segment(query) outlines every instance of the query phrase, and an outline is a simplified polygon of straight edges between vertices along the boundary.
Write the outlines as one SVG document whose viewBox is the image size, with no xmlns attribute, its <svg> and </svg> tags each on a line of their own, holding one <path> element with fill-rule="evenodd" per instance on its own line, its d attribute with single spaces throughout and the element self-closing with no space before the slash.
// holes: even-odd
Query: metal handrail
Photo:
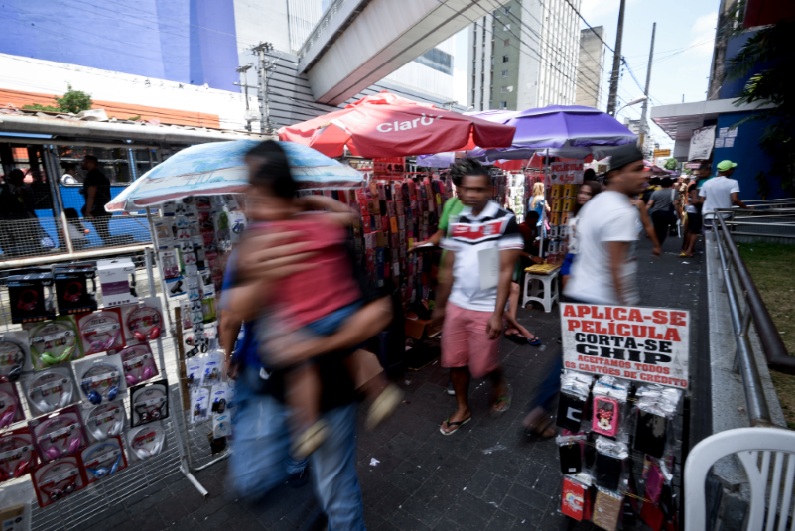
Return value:
<svg viewBox="0 0 795 531">
<path fill-rule="evenodd" d="M 724 282 L 728 297 L 737 348 L 737 367 L 743 380 L 749 417 L 752 426 L 764 426 L 773 424 L 753 352 L 749 334 L 750 325 L 752 321 L 759 337 L 763 353 L 770 368 L 795 375 L 795 357 L 790 356 L 741 257 L 725 219 L 719 214 L 713 218 L 721 265 L 724 271 Z M 738 285 L 736 288 L 732 278 L 732 269 L 736 276 Z M 745 308 L 741 310 L 740 301 L 745 300 Z"/>
<path fill-rule="evenodd" d="M 753 280 L 745 265 L 733 240 L 730 236 L 726 223 L 721 216 L 717 216 L 726 245 L 736 268 L 737 276 L 752 319 L 759 335 L 768 364 L 771 368 L 790 374 L 795 374 L 795 356 L 790 356 Z"/>
</svg>

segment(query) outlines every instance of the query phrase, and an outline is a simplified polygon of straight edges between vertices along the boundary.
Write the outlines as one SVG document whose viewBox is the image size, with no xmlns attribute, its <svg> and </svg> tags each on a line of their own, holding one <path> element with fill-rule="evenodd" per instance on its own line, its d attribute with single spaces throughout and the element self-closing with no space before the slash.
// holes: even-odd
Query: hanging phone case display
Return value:
<svg viewBox="0 0 795 531">
<path fill-rule="evenodd" d="M 78 337 L 75 321 L 73 317 L 59 317 L 54 320 L 37 324 L 27 325 L 30 339 L 31 355 L 34 370 L 40 370 L 55 365 L 65 363 L 72 359 L 77 359 L 83 356 L 81 341 Z"/>
<path fill-rule="evenodd" d="M 49 416 L 30 420 L 29 425 L 34 436 L 34 441 L 39 455 L 43 462 L 48 462 L 75 455 L 88 444 L 88 440 L 83 430 L 82 419 L 76 406 L 72 406 L 61 410 Z"/>
<path fill-rule="evenodd" d="M 82 451 L 80 455 L 80 460 L 88 483 L 94 482 L 106 477 L 111 476 L 127 467 L 127 461 L 125 456 L 122 442 L 119 437 L 113 437 L 104 441 L 93 443 Z"/>
<path fill-rule="evenodd" d="M 30 339 L 26 331 L 20 331 L 18 332 L 10 332 L 0 335 L 0 383 L 5 382 L 15 382 L 19 379 L 29 359 Z"/>
<path fill-rule="evenodd" d="M 46 464 L 39 468 L 32 474 L 34 486 L 40 507 L 45 507 L 82 489 L 86 485 L 82 474 L 77 457 L 68 457 L 61 460 Z"/>
<path fill-rule="evenodd" d="M 40 268 L 23 271 L 8 276 L 7 282 L 12 323 L 16 324 L 37 322 L 56 318 L 54 299 L 52 270 Z"/>
<path fill-rule="evenodd" d="M 66 367 L 54 367 L 40 372 L 26 375 L 22 380 L 23 388 L 33 415 L 47 414 L 65 407 L 78 399 L 76 388 L 73 382 L 71 371 Z"/>
<path fill-rule="evenodd" d="M 94 354 L 118 349 L 124 346 L 125 342 L 120 312 L 116 309 L 107 309 L 77 317 L 77 325 L 82 342 L 83 350 L 86 355 Z"/>
<path fill-rule="evenodd" d="M 4 429 L 8 427 L 12 424 L 19 421 L 24 420 L 24 413 L 20 398 L 16 386 L 11 382 L 0 383 L 0 429 Z"/>
<path fill-rule="evenodd" d="M 113 402 L 108 402 L 102 403 L 90 409 L 84 409 L 81 411 L 85 428 L 92 440 L 96 442 L 103 441 L 109 438 L 120 435 L 124 429 L 126 424 L 124 401 L 118 400 Z"/>
<path fill-rule="evenodd" d="M 27 426 L 8 431 L 0 434 L 0 483 L 15 478 L 25 475 L 35 468 L 37 458 L 33 442 L 33 436 Z"/>
<path fill-rule="evenodd" d="M 121 310 L 125 336 L 128 343 L 136 342 L 144 342 L 156 339 L 165 335 L 165 329 L 160 302 L 157 297 L 150 297 L 135 305 L 125 306 Z"/>
<path fill-rule="evenodd" d="M 61 315 L 65 315 L 95 311 L 97 307 L 96 294 L 96 268 L 94 264 L 71 264 L 66 266 L 55 266 L 53 270 L 54 282 L 57 295 L 58 310 Z"/>
<path fill-rule="evenodd" d="M 138 461 L 143 461 L 159 455 L 166 448 L 167 442 L 165 428 L 161 422 L 155 422 L 146 425 L 132 428 L 127 435 L 127 442 L 131 458 Z"/>
<path fill-rule="evenodd" d="M 162 380 L 136 386 L 130 389 L 130 414 L 131 426 L 135 427 L 150 423 L 159 421 L 169 416 L 169 407 L 168 384 L 167 380 Z"/>
<path fill-rule="evenodd" d="M 124 372 L 124 376 L 128 386 L 133 386 L 151 379 L 159 375 L 159 371 L 154 356 L 148 343 L 139 343 L 141 344 L 132 345 L 123 349 L 118 353 L 122 361 Z"/>
<path fill-rule="evenodd" d="M 626 526 L 637 517 L 653 529 L 661 529 L 662 522 L 675 522 L 671 468 L 676 463 L 679 450 L 674 419 L 680 407 L 682 393 L 679 389 L 650 384 L 638 386 L 632 382 L 608 376 L 595 376 L 568 370 L 561 376 L 561 393 L 556 422 L 563 430 L 557 438 L 561 471 L 564 477 L 560 511 L 574 520 L 590 521 L 608 531 L 616 530 L 622 520 Z"/>
<path fill-rule="evenodd" d="M 78 383 L 83 400 L 93 405 L 97 405 L 103 402 L 110 402 L 121 396 L 127 387 L 120 355 L 116 354 L 105 356 L 95 356 L 74 362 L 73 367 L 75 378 Z"/>
</svg>

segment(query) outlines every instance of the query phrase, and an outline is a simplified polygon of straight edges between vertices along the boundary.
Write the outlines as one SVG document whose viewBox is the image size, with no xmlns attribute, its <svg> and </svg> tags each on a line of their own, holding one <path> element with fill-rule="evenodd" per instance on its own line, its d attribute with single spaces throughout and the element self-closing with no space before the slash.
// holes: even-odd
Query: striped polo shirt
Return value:
<svg viewBox="0 0 795 531">
<path fill-rule="evenodd" d="M 453 269 L 453 284 L 449 301 L 459 307 L 475 311 L 493 312 L 496 304 L 497 289 L 495 278 L 492 287 L 483 289 L 480 267 L 490 248 L 498 252 L 502 250 L 522 250 L 524 245 L 515 217 L 511 212 L 502 208 L 494 201 L 489 201 L 479 215 L 475 216 L 470 207 L 465 207 L 456 218 L 451 219 L 447 235 L 442 241 L 441 247 L 456 254 Z"/>
</svg>

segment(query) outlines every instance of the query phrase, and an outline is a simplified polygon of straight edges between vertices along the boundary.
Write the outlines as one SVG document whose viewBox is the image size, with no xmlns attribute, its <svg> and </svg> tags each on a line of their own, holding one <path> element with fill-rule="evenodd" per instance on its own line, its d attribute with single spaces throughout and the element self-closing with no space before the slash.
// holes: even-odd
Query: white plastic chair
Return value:
<svg viewBox="0 0 795 531">
<path fill-rule="evenodd" d="M 736 454 L 747 475 L 751 494 L 746 531 L 786 531 L 789 515 L 793 518 L 788 531 L 795 531 L 795 514 L 791 514 L 793 502 L 793 481 L 795 477 L 795 432 L 776 428 L 741 428 L 721 432 L 702 441 L 693 448 L 685 463 L 684 482 L 686 492 L 685 531 L 706 531 L 705 480 L 710 469 L 718 460 L 729 455 Z"/>
</svg>

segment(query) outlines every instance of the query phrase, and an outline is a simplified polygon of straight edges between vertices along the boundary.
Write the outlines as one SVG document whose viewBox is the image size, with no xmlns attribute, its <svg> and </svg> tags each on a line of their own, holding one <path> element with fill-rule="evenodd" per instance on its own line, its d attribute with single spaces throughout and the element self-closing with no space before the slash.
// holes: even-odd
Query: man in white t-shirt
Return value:
<svg viewBox="0 0 795 531">
<path fill-rule="evenodd" d="M 631 197 L 642 192 L 646 186 L 642 152 L 633 144 L 628 144 L 615 149 L 611 154 L 610 169 L 606 175 L 604 191 L 585 205 L 580 212 L 577 228 L 578 232 L 578 255 L 572 268 L 571 276 L 563 293 L 572 301 L 610 305 L 635 305 L 640 302 L 635 280 L 637 265 L 635 254 L 635 246 L 639 236 L 640 218 L 638 208 L 630 201 Z"/>
<path fill-rule="evenodd" d="M 450 170 L 454 178 L 460 177 L 459 196 L 465 207 L 458 216 L 450 219 L 447 236 L 442 240 L 442 247 L 446 250 L 439 273 L 440 283 L 437 292 L 434 320 L 443 320 L 441 365 L 450 369 L 458 408 L 439 426 L 442 435 L 452 435 L 471 419 L 471 414 L 468 403 L 469 378 L 488 378 L 493 387 L 492 414 L 504 413 L 510 406 L 510 393 L 498 357 L 498 339 L 502 333 L 504 311 L 510 294 L 512 274 L 524 244 L 514 215 L 489 199 L 492 193 L 491 179 L 487 171 L 476 161 L 467 160 L 458 163 Z"/>
<path fill-rule="evenodd" d="M 704 225 L 711 226 L 716 210 L 731 208 L 732 205 L 736 205 L 742 208 L 749 208 L 746 204 L 741 201 L 738 196 L 740 191 L 738 181 L 730 178 L 733 174 L 738 164 L 728 160 L 723 160 L 717 166 L 718 172 L 718 176 L 706 181 L 700 190 L 699 195 L 703 202 L 703 207 L 702 211 L 704 218 Z"/>
</svg>

